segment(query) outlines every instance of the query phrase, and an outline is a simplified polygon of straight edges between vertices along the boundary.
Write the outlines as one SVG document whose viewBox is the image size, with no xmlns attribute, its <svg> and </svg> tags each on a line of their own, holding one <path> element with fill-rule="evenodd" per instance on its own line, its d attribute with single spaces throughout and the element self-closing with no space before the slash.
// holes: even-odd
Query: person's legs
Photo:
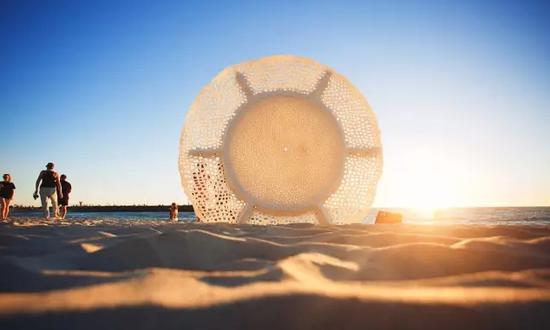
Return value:
<svg viewBox="0 0 550 330">
<path fill-rule="evenodd" d="M 52 204 L 52 209 L 54 219 L 55 218 L 59 218 L 59 209 L 57 205 L 57 196 L 56 189 L 54 188 L 52 188 L 52 190 L 49 195 L 48 197 L 50 200 Z"/>
<path fill-rule="evenodd" d="M 67 211 L 67 206 L 65 205 L 61 205 L 60 208 L 60 217 L 63 219 L 65 219 Z"/>
<path fill-rule="evenodd" d="M 0 216 L 2 220 L 4 220 L 7 218 L 3 215 L 5 214 L 6 202 L 5 203 L 6 199 L 4 198 L 0 198 Z"/>
<path fill-rule="evenodd" d="M 53 192 L 50 196 L 51 201 L 52 205 L 52 209 L 54 210 L 54 216 L 55 218 L 59 218 L 59 210 L 57 200 L 58 200 L 57 197 L 56 189 L 54 187 Z"/>
<path fill-rule="evenodd" d="M 8 218 L 9 214 L 11 199 L 7 199 L 3 198 L 4 203 L 3 210 L 3 219 L 6 220 Z"/>
<path fill-rule="evenodd" d="M 49 217 L 49 212 L 47 200 L 49 196 L 48 195 L 49 189 L 47 188 L 40 188 L 40 193 L 41 205 L 43 213 L 44 218 L 48 219 Z"/>
</svg>

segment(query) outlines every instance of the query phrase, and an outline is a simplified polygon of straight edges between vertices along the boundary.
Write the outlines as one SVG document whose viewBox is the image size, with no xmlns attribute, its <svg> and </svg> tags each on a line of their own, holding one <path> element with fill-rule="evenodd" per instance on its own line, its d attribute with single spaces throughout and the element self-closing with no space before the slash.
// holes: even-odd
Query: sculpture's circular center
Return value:
<svg viewBox="0 0 550 330">
<path fill-rule="evenodd" d="M 344 162 L 344 136 L 333 115 L 319 104 L 301 96 L 270 96 L 250 103 L 232 122 L 226 135 L 224 157 L 224 162 L 230 183 L 234 186 L 237 194 L 242 193 L 247 194 L 257 206 L 267 210 L 305 210 L 321 202 L 333 192 L 340 183 Z"/>
</svg>

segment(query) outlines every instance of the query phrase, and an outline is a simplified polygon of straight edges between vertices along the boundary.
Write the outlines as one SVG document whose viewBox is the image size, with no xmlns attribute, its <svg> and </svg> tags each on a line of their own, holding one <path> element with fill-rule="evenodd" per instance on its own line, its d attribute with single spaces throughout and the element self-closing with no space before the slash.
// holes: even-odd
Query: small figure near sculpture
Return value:
<svg viewBox="0 0 550 330">
<path fill-rule="evenodd" d="M 169 220 L 172 221 L 178 221 L 178 206 L 176 203 L 172 203 L 169 210 L 170 214 L 170 216 Z"/>
</svg>

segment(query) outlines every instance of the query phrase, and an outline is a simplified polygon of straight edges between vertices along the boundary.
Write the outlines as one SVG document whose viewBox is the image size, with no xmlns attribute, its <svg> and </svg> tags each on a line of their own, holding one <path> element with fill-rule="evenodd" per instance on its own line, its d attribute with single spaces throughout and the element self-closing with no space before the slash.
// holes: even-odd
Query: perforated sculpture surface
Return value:
<svg viewBox="0 0 550 330">
<path fill-rule="evenodd" d="M 375 116 L 364 98 L 345 78 L 327 67 L 307 58 L 291 56 L 273 56 L 228 67 L 215 77 L 201 92 L 189 110 L 181 136 L 179 165 L 183 187 L 201 221 L 264 224 L 307 222 L 323 224 L 361 222 L 368 213 L 382 169 L 382 153 L 379 131 Z"/>
</svg>

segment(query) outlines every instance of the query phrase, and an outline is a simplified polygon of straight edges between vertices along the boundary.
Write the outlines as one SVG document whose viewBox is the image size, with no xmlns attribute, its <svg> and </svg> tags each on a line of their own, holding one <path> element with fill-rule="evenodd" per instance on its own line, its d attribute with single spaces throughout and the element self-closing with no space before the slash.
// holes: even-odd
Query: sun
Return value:
<svg viewBox="0 0 550 330">
<path fill-rule="evenodd" d="M 382 204 L 420 210 L 427 214 L 442 209 L 464 206 L 467 197 L 470 193 L 466 188 L 471 185 L 470 178 L 471 174 L 465 175 L 464 165 L 461 160 L 452 157 L 452 149 L 444 153 L 420 147 L 408 151 L 392 162 L 393 166 L 389 166 L 386 170 L 387 175 L 381 189 L 378 201 Z M 398 160 L 407 159 L 405 164 Z"/>
</svg>

